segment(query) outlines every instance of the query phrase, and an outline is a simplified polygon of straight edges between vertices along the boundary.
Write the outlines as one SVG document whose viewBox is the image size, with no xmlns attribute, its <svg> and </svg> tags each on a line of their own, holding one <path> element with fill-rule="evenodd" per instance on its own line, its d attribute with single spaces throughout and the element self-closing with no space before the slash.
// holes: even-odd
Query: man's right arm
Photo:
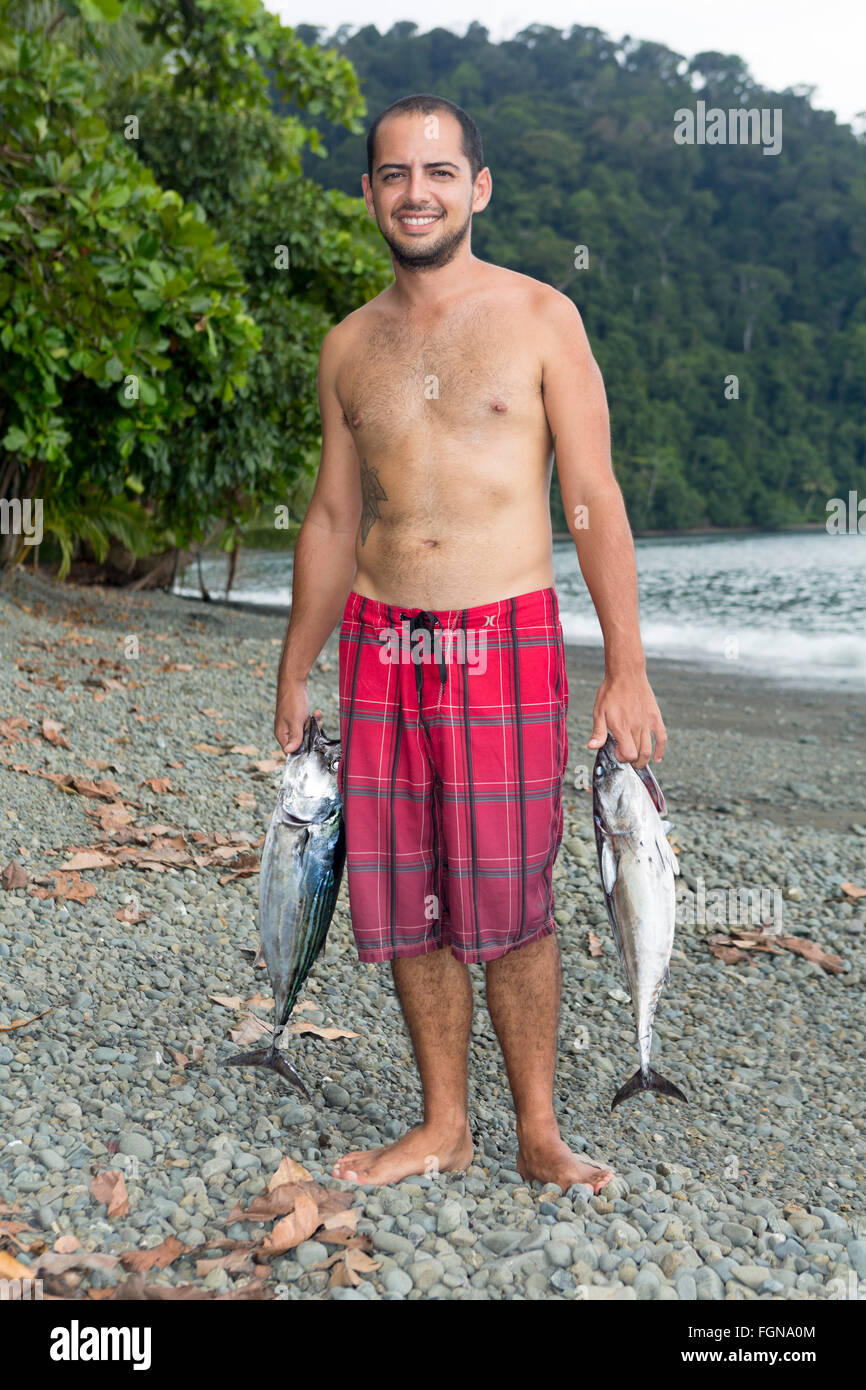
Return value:
<svg viewBox="0 0 866 1390">
<path fill-rule="evenodd" d="M 280 660 L 274 729 L 275 737 L 286 755 L 299 747 L 309 712 L 306 682 L 315 661 L 341 617 L 356 570 L 355 548 L 362 507 L 359 464 L 353 439 L 335 390 L 336 377 L 346 330 L 339 324 L 324 339 L 319 359 L 318 391 L 322 428 L 322 454 L 315 487 L 295 544 L 291 614 Z"/>
</svg>

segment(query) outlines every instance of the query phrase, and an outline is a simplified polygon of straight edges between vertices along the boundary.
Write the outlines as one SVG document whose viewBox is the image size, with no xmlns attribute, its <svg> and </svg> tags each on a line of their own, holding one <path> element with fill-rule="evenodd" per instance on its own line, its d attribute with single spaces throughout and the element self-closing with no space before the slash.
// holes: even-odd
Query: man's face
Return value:
<svg viewBox="0 0 866 1390">
<path fill-rule="evenodd" d="M 473 184 L 469 163 L 463 151 L 461 125 L 450 112 L 440 111 L 427 115 L 413 112 L 386 118 L 378 128 L 375 145 L 372 183 L 365 174 L 362 181 L 365 201 L 397 263 L 407 269 L 422 270 L 442 266 L 451 261 L 470 230 L 472 214 L 486 206 L 490 195 L 490 173 L 485 167 Z"/>
</svg>

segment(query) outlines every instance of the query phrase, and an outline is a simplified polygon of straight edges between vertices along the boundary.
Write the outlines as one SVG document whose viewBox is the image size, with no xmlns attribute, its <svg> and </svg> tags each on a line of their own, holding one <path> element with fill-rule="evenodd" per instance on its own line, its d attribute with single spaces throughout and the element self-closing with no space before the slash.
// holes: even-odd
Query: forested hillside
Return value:
<svg viewBox="0 0 866 1390">
<path fill-rule="evenodd" d="M 615 464 L 635 529 L 751 525 L 770 527 L 824 519 L 826 499 L 866 485 L 866 146 L 830 112 L 814 110 L 805 90 L 763 91 L 738 57 L 705 52 L 688 60 L 657 43 L 613 40 L 597 29 L 530 27 L 509 43 L 493 44 L 477 23 L 463 37 L 403 22 L 382 36 L 374 26 L 331 34 L 304 25 L 296 31 L 303 42 L 335 45 L 357 71 L 370 116 L 400 96 L 417 91 L 437 92 L 463 105 L 479 122 L 494 183 L 492 202 L 473 224 L 474 253 L 551 283 L 572 297 L 580 309 L 606 383 L 611 410 Z M 708 106 L 782 108 L 783 142 L 780 154 L 765 154 L 760 144 L 676 144 L 674 112 L 703 99 Z M 329 155 L 305 154 L 305 171 L 324 185 L 357 195 L 365 162 L 363 138 L 316 116 Z M 575 269 L 575 247 L 588 247 L 588 267 Z M 739 398 L 726 399 L 726 379 L 738 378 Z M 563 526 L 560 497 L 554 492 L 554 518 Z"/>
</svg>

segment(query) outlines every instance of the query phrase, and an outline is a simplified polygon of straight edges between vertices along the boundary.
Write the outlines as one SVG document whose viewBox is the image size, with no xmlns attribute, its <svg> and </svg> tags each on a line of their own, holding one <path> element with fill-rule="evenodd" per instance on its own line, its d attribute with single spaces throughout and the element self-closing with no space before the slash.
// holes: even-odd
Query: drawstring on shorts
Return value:
<svg viewBox="0 0 866 1390">
<path fill-rule="evenodd" d="M 423 610 L 411 619 L 405 612 L 401 613 L 401 619 L 410 621 L 410 644 L 414 631 L 425 630 L 432 636 L 436 625 L 445 630 L 440 620 L 434 613 Z M 436 709 L 439 710 L 443 692 L 447 678 L 447 665 L 444 653 L 440 653 L 439 662 L 440 686 Z M 422 710 L 422 704 L 423 674 L 421 661 L 415 661 L 415 677 L 420 713 Z"/>
</svg>

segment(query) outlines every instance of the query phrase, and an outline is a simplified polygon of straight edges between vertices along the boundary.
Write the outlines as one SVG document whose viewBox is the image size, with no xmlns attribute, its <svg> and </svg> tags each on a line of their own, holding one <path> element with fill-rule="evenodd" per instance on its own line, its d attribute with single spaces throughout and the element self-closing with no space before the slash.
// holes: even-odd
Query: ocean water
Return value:
<svg viewBox="0 0 866 1390">
<path fill-rule="evenodd" d="M 640 539 L 635 542 L 638 572 L 641 634 L 647 656 L 749 672 L 787 683 L 866 689 L 866 536 L 810 532 Z M 580 570 L 574 543 L 569 540 L 554 542 L 554 570 L 564 635 L 569 643 L 602 647 L 602 633 Z M 238 601 L 290 607 L 292 554 L 245 550 L 241 555 L 231 598 Z M 214 597 L 222 597 L 227 561 L 221 556 L 202 560 L 204 580 Z M 176 592 L 198 594 L 197 570 L 191 565 L 180 578 Z"/>
</svg>

